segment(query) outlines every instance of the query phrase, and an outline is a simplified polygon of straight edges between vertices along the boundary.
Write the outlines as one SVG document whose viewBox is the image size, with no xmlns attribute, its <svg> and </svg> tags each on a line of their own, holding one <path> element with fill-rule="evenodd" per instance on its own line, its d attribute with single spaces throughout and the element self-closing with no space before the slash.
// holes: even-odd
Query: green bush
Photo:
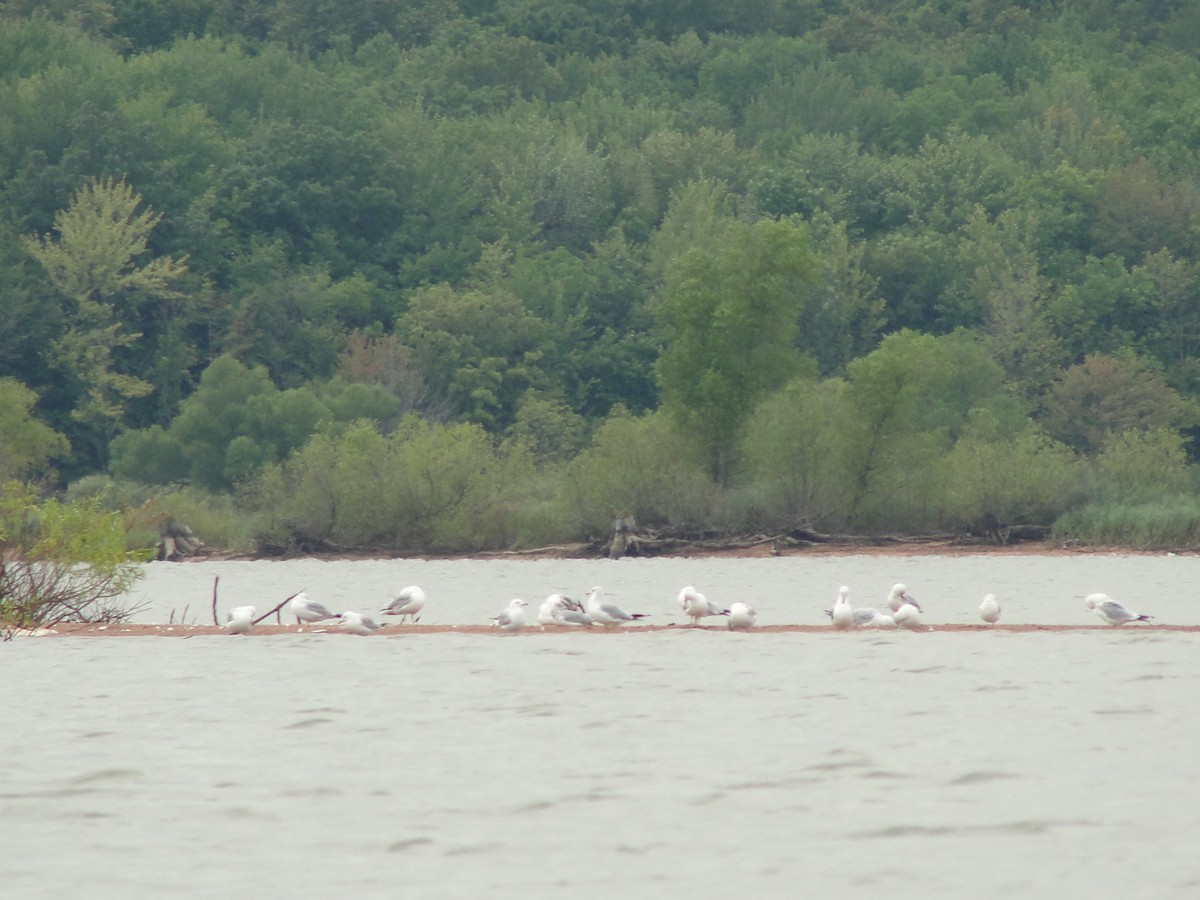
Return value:
<svg viewBox="0 0 1200 900">
<path fill-rule="evenodd" d="M 710 528 L 723 529 L 731 526 L 723 492 L 708 478 L 686 436 L 675 429 L 664 414 L 653 414 L 635 418 L 619 412 L 608 419 L 600 429 L 592 445 L 567 466 L 562 487 L 562 500 L 573 512 L 575 535 L 593 537 L 609 534 L 614 518 L 632 515 L 640 526 L 667 528 L 681 534 Z"/>
<path fill-rule="evenodd" d="M 284 545 L 316 548 L 321 546 L 354 547 L 406 553 L 446 552 L 507 546 L 520 531 L 519 516 L 523 487 L 534 471 L 528 454 L 520 444 L 497 448 L 479 425 L 434 425 L 412 416 L 387 438 L 379 434 L 371 423 L 360 422 L 339 435 L 317 435 L 279 466 L 271 467 L 244 496 L 253 503 L 261 518 L 259 536 Z"/>
<path fill-rule="evenodd" d="M 136 611 L 114 602 L 142 575 L 139 563 L 147 558 L 147 553 L 127 551 L 124 518 L 121 513 L 102 511 L 95 502 L 40 501 L 24 486 L 13 481 L 0 486 L 0 542 L 4 563 L 0 570 L 0 624 L 8 628 L 48 627 L 63 622 L 121 621 Z"/>
</svg>

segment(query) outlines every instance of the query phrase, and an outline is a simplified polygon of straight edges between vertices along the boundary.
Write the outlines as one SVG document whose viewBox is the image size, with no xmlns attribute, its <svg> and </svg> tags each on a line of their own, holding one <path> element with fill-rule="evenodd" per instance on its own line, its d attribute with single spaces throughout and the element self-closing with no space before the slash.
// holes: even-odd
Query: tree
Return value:
<svg viewBox="0 0 1200 900">
<path fill-rule="evenodd" d="M 1090 453 L 1100 450 L 1110 437 L 1135 429 L 1143 431 L 1177 427 L 1194 422 L 1195 413 L 1179 394 L 1167 385 L 1158 374 L 1145 368 L 1135 357 L 1122 359 L 1091 353 L 1084 361 L 1061 372 L 1044 396 L 1042 422 L 1048 433 L 1075 449 Z"/>
<path fill-rule="evenodd" d="M 660 312 L 668 341 L 657 367 L 664 408 L 698 451 L 713 480 L 723 485 L 734 471 L 742 426 L 759 400 L 788 380 L 798 369 L 802 358 L 793 347 L 801 307 L 816 266 L 804 229 L 790 221 L 768 221 L 730 227 L 726 241 L 712 253 L 695 251 L 685 254 L 669 272 L 666 294 Z"/>
<path fill-rule="evenodd" d="M 67 330 L 53 344 L 50 352 L 65 376 L 76 384 L 80 396 L 70 416 L 82 425 L 93 461 L 102 460 L 109 440 L 121 427 L 129 400 L 148 394 L 154 387 L 135 373 L 122 371 L 120 355 L 142 335 L 125 331 L 121 309 L 134 296 L 145 296 L 165 303 L 180 297 L 173 285 L 186 271 L 184 260 L 163 257 L 141 260 L 147 254 L 150 235 L 162 217 L 149 208 L 138 212 L 143 198 L 126 182 L 108 177 L 87 182 L 74 196 L 70 206 L 55 215 L 56 240 L 42 234 L 26 239 L 27 250 L 44 268 L 52 284 L 70 305 Z"/>
<path fill-rule="evenodd" d="M 35 393 L 14 378 L 0 378 L 0 483 L 13 479 L 27 477 L 46 470 L 51 459 L 64 456 L 69 452 L 69 445 L 65 437 L 33 417 L 31 411 L 36 398 Z"/>
</svg>

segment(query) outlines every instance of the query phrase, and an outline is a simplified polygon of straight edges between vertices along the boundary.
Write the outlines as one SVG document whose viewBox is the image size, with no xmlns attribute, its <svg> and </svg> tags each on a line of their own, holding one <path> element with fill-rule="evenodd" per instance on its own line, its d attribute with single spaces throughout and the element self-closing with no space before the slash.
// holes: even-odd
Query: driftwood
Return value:
<svg viewBox="0 0 1200 900">
<path fill-rule="evenodd" d="M 251 625 L 256 625 L 263 621 L 272 615 L 276 615 L 278 623 L 280 620 L 279 614 L 283 607 L 302 591 L 287 597 L 276 606 L 253 621 Z"/>
<path fill-rule="evenodd" d="M 170 516 L 159 523 L 160 538 L 157 547 L 157 559 L 162 560 L 177 561 L 187 556 L 195 554 L 204 546 L 204 542 L 199 539 L 186 524 Z"/>
</svg>

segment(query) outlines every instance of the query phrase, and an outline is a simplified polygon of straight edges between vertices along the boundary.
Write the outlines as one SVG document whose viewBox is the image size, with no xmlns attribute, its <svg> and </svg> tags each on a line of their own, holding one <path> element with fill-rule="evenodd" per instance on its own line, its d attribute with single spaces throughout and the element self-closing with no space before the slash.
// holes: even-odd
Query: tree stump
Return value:
<svg viewBox="0 0 1200 900">
<path fill-rule="evenodd" d="M 164 520 L 159 524 L 160 538 L 157 547 L 157 559 L 165 561 L 178 561 L 189 555 L 195 554 L 204 546 L 204 542 L 199 539 L 187 525 L 172 517 Z"/>
</svg>

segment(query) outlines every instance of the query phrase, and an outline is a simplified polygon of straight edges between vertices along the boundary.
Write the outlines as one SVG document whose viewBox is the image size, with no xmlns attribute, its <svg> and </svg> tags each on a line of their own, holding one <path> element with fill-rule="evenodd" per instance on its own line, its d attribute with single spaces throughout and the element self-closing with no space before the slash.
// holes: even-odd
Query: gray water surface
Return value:
<svg viewBox="0 0 1200 900">
<path fill-rule="evenodd" d="M 238 637 L 24 638 L 0 645 L 0 821 L 4 836 L 3 895 L 19 898 L 444 897 L 1192 897 L 1200 895 L 1200 816 L 1191 785 L 1200 738 L 1198 634 L 1127 629 L 1022 633 L 736 633 L 688 630 L 510 636 L 450 633 L 359 638 L 337 633 Z M 511 598 L 601 584 L 624 605 L 672 622 L 677 588 L 691 582 L 726 603 L 736 594 L 760 607 L 760 623 L 818 623 L 842 582 L 857 602 L 879 604 L 893 580 L 905 580 L 932 621 L 969 622 L 984 591 L 1000 594 L 1007 620 L 1092 624 L 1081 596 L 1102 589 L 1163 621 L 1191 624 L 1197 560 L 1183 557 L 861 557 L 809 559 L 501 562 L 212 563 L 152 566 L 142 586 L 155 605 L 143 620 L 158 621 L 187 604 L 205 623 L 215 573 L 223 606 L 254 602 L 264 609 L 301 587 L 331 605 L 372 610 L 403 584 L 421 583 L 430 594 L 427 622 L 479 624 Z"/>
</svg>

